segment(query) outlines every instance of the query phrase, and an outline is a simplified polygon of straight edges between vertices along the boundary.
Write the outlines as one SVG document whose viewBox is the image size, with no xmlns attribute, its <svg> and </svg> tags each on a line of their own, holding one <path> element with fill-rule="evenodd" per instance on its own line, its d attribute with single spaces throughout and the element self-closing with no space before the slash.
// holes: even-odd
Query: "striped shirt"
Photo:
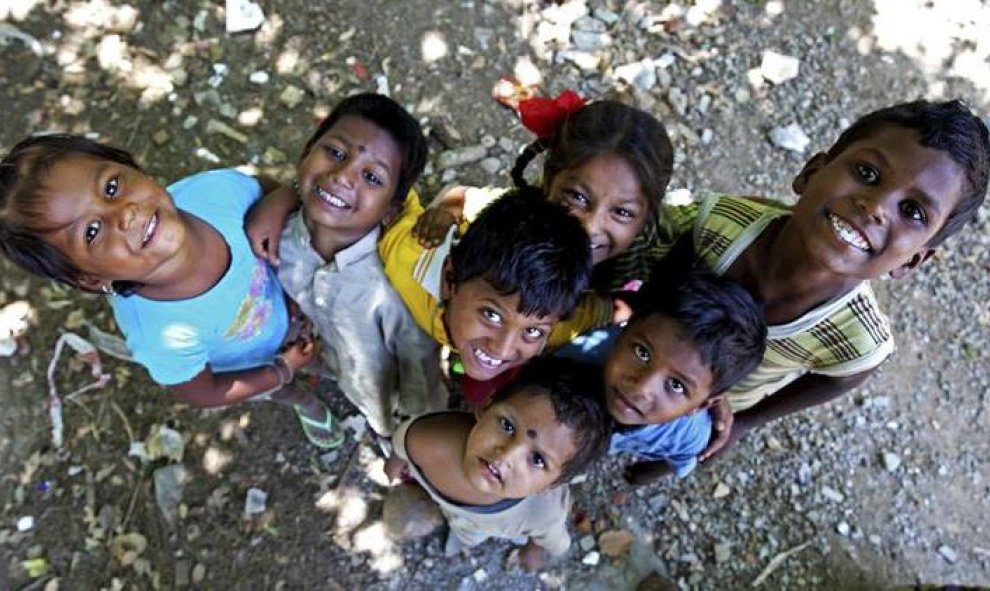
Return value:
<svg viewBox="0 0 990 591">
<path fill-rule="evenodd" d="M 894 351 L 894 344 L 888 319 L 883 313 L 868 282 L 863 282 L 851 291 L 831 299 L 787 324 L 769 326 L 767 346 L 763 359 L 757 369 L 729 390 L 727 397 L 735 412 L 749 408 L 806 373 L 837 377 L 853 375 L 876 367 Z M 755 201 L 741 197 L 711 196 L 699 204 L 665 208 L 665 233 L 670 237 L 666 249 L 682 233 L 692 230 L 696 254 L 718 274 L 726 272 L 737 258 L 775 220 L 791 214 L 786 204 Z"/>
</svg>

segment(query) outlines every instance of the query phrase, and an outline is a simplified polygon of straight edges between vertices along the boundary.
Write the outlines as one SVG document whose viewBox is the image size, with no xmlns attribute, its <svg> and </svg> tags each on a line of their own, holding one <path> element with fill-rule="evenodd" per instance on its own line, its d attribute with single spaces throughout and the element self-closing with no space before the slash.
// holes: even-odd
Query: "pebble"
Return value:
<svg viewBox="0 0 990 591">
<path fill-rule="evenodd" d="M 245 499 L 244 512 L 248 516 L 262 513 L 266 510 L 267 492 L 261 489 L 252 487 L 248 489 Z"/>
<path fill-rule="evenodd" d="M 511 154 L 515 154 L 516 150 L 516 142 L 510 139 L 511 138 L 502 137 L 498 139 L 498 145 L 500 149 L 504 152 Z"/>
<path fill-rule="evenodd" d="M 951 564 L 957 563 L 958 558 L 958 553 L 952 548 L 948 546 L 943 544 L 938 547 L 937 551 L 941 557 Z"/>
<path fill-rule="evenodd" d="M 844 537 L 849 535 L 851 531 L 850 525 L 847 522 L 843 521 L 837 524 L 836 529 L 837 532 Z"/>
<path fill-rule="evenodd" d="M 206 567 L 201 563 L 197 563 L 192 570 L 192 583 L 197 585 L 203 581 L 205 577 L 206 573 Z"/>
<path fill-rule="evenodd" d="M 778 85 L 797 76 L 799 72 L 800 64 L 800 60 L 794 57 L 781 54 L 771 51 L 765 51 L 762 60 L 759 70 L 762 77 L 774 84 Z"/>
<path fill-rule="evenodd" d="M 889 472 L 894 472 L 900 467 L 901 463 L 900 457 L 896 454 L 891 452 L 883 452 L 882 457 L 883 464 L 885 469 Z"/>
<path fill-rule="evenodd" d="M 16 527 L 18 532 L 25 532 L 33 529 L 35 524 L 35 520 L 33 516 L 23 516 L 16 521 Z"/>
<path fill-rule="evenodd" d="M 440 170 L 448 169 L 479 161 L 487 156 L 487 151 L 483 145 L 474 145 L 441 152 L 437 158 L 436 164 L 436 168 Z"/>
<path fill-rule="evenodd" d="M 614 71 L 614 79 L 624 81 L 642 91 L 647 91 L 651 89 L 655 86 L 657 81 L 656 68 L 652 59 L 646 59 L 635 62 L 629 63 L 616 67 Z"/>
<path fill-rule="evenodd" d="M 592 550 L 595 546 L 596 542 L 594 537 L 590 535 L 586 535 L 579 539 L 579 544 L 582 550 L 586 552 Z"/>
<path fill-rule="evenodd" d="M 803 153 L 810 142 L 810 139 L 798 124 L 793 123 L 787 126 L 774 128 L 769 135 L 771 142 L 775 145 L 786 150 L 798 153 Z"/>
<path fill-rule="evenodd" d="M 263 85 L 268 83 L 270 79 L 270 75 L 264 71 L 255 71 L 250 74 L 248 78 L 251 83 L 259 85 Z"/>
<path fill-rule="evenodd" d="M 827 499 L 836 503 L 842 503 L 845 498 L 843 494 L 828 486 L 823 486 L 821 491 L 823 496 Z"/>
<path fill-rule="evenodd" d="M 279 95 L 279 101 L 288 108 L 294 108 L 302 102 L 304 96 L 304 92 L 296 86 L 287 85 Z"/>
<path fill-rule="evenodd" d="M 581 560 L 582 564 L 590 566 L 596 566 L 600 561 L 600 556 L 599 552 L 595 551 L 591 551 L 586 554 Z"/>
<path fill-rule="evenodd" d="M 713 498 L 719 499 L 728 496 L 731 492 L 731 488 L 727 485 L 721 481 L 717 483 L 715 488 L 712 494 Z"/>
<path fill-rule="evenodd" d="M 731 551 L 732 545 L 730 542 L 722 542 L 714 544 L 714 558 L 717 563 L 721 563 L 726 562 L 731 559 L 732 555 Z"/>
<path fill-rule="evenodd" d="M 496 157 L 487 157 L 480 161 L 479 165 L 488 175 L 495 175 L 502 169 L 502 163 L 500 159 Z"/>
<path fill-rule="evenodd" d="M 666 495 L 661 493 L 653 496 L 647 502 L 650 510 L 656 512 L 661 510 L 666 507 L 669 503 L 669 499 Z"/>
</svg>

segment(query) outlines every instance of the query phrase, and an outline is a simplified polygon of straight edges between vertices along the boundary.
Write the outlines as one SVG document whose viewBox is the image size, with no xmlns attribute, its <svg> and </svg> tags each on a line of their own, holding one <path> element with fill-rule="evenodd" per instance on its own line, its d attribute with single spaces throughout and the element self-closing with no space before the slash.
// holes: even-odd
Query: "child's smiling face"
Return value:
<svg viewBox="0 0 990 591">
<path fill-rule="evenodd" d="M 445 304 L 445 322 L 452 347 L 459 352 L 467 375 L 479 381 L 487 381 L 511 368 L 519 366 L 542 351 L 554 326 L 560 319 L 558 315 L 542 316 L 526 315 L 518 311 L 520 294 L 502 295 L 483 278 L 479 277 L 464 282 L 457 286 L 448 285 L 444 289 L 449 290 Z"/>
<path fill-rule="evenodd" d="M 392 199 L 399 179 L 401 160 L 399 148 L 390 134 L 374 123 L 358 116 L 344 116 L 317 139 L 298 166 L 297 174 L 300 192 L 307 222 L 334 232 L 341 241 L 352 242 L 358 240 L 382 222 L 392 209 Z"/>
<path fill-rule="evenodd" d="M 811 159 L 794 182 L 794 191 L 800 195 L 790 222 L 800 233 L 807 253 L 824 267 L 837 274 L 865 280 L 891 273 L 895 277 L 903 276 L 929 258 L 934 251 L 927 245 L 960 200 L 966 181 L 964 172 L 947 152 L 921 146 L 915 130 L 887 124 L 852 144 L 828 161 L 822 153 Z"/>
<path fill-rule="evenodd" d="M 119 280 L 153 284 L 168 277 L 169 271 L 181 262 L 178 256 L 185 244 L 186 230 L 170 196 L 163 187 L 142 172 L 115 162 L 86 155 L 75 155 L 54 164 L 42 183 L 46 204 L 46 219 L 49 226 L 57 229 L 46 235 L 46 240 L 65 255 L 84 275 L 78 280 L 81 288 L 97 291 L 106 282 Z"/>
<path fill-rule="evenodd" d="M 505 498 L 523 498 L 547 489 L 558 479 L 564 466 L 578 452 L 573 429 L 557 419 L 549 396 L 539 386 L 528 386 L 503 400 L 490 405 L 481 412 L 467 439 L 463 462 L 463 470 L 468 481 L 479 492 Z"/>
<path fill-rule="evenodd" d="M 580 220 L 591 240 L 593 264 L 598 264 L 627 250 L 644 225 L 649 215 L 649 205 L 634 169 L 622 156 L 611 154 L 592 158 L 579 166 L 561 171 L 553 178 L 548 191 L 549 199 L 566 207 L 570 213 Z"/>
<path fill-rule="evenodd" d="M 705 363 L 692 343 L 681 337 L 678 321 L 659 314 L 651 314 L 630 324 L 619 336 L 605 363 L 606 407 L 616 422 L 625 425 L 640 425 L 664 423 L 691 412 L 711 400 L 709 396 L 713 380 L 711 368 Z"/>
</svg>

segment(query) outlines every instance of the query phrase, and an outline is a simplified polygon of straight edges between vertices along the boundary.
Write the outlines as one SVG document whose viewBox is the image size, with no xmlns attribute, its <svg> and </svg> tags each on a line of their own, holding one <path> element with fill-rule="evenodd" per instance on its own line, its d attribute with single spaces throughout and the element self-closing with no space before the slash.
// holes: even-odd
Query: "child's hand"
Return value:
<svg viewBox="0 0 990 591">
<path fill-rule="evenodd" d="M 711 440 L 708 445 L 699 457 L 700 461 L 704 462 L 724 448 L 729 442 L 734 420 L 734 416 L 732 412 L 731 407 L 726 399 L 722 396 L 713 406 L 708 409 L 712 420 L 713 431 Z"/>
<path fill-rule="evenodd" d="M 613 324 L 622 325 L 628 322 L 633 312 L 630 302 L 635 296 L 635 292 L 625 291 L 617 291 L 611 293 L 612 299 L 612 309 L 613 307 L 612 320 Z"/>
<path fill-rule="evenodd" d="M 312 339 L 302 338 L 286 345 L 285 349 L 281 354 L 288 366 L 292 369 L 293 373 L 297 372 L 301 368 L 309 364 L 314 358 L 316 351 L 315 343 Z"/>
<path fill-rule="evenodd" d="M 405 480 L 408 476 L 408 463 L 404 460 L 400 458 L 393 453 L 385 462 L 384 467 L 384 471 L 390 483 L 395 482 L 398 480 Z"/>
<path fill-rule="evenodd" d="M 245 231 L 254 254 L 265 259 L 271 264 L 275 266 L 279 265 L 278 250 L 282 228 L 286 219 L 291 211 L 298 205 L 298 198 L 295 192 L 289 186 L 281 186 L 266 195 L 255 204 L 248 213 L 245 223 Z"/>
<path fill-rule="evenodd" d="M 524 570 L 530 572 L 534 572 L 540 570 L 546 562 L 548 558 L 548 554 L 547 550 L 536 544 L 531 539 L 527 544 L 520 549 L 519 554 L 520 563 Z"/>
<path fill-rule="evenodd" d="M 451 225 L 458 223 L 455 214 L 441 207 L 427 209 L 419 216 L 412 229 L 412 234 L 417 240 L 419 244 L 425 248 L 434 248 L 441 244 Z"/>
</svg>

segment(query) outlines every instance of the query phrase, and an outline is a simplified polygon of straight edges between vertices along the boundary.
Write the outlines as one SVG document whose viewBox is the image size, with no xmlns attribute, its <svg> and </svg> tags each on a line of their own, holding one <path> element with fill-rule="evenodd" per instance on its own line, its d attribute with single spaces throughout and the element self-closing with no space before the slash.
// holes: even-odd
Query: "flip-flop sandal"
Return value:
<svg viewBox="0 0 990 591">
<path fill-rule="evenodd" d="M 304 436 L 313 445 L 321 449 L 332 449 L 340 446 L 344 441 L 344 433 L 334 416 L 326 405 L 320 402 L 326 412 L 324 421 L 318 421 L 308 416 L 299 405 L 293 403 L 292 407 L 299 419 Z M 329 434 L 321 436 L 321 432 Z"/>
</svg>

